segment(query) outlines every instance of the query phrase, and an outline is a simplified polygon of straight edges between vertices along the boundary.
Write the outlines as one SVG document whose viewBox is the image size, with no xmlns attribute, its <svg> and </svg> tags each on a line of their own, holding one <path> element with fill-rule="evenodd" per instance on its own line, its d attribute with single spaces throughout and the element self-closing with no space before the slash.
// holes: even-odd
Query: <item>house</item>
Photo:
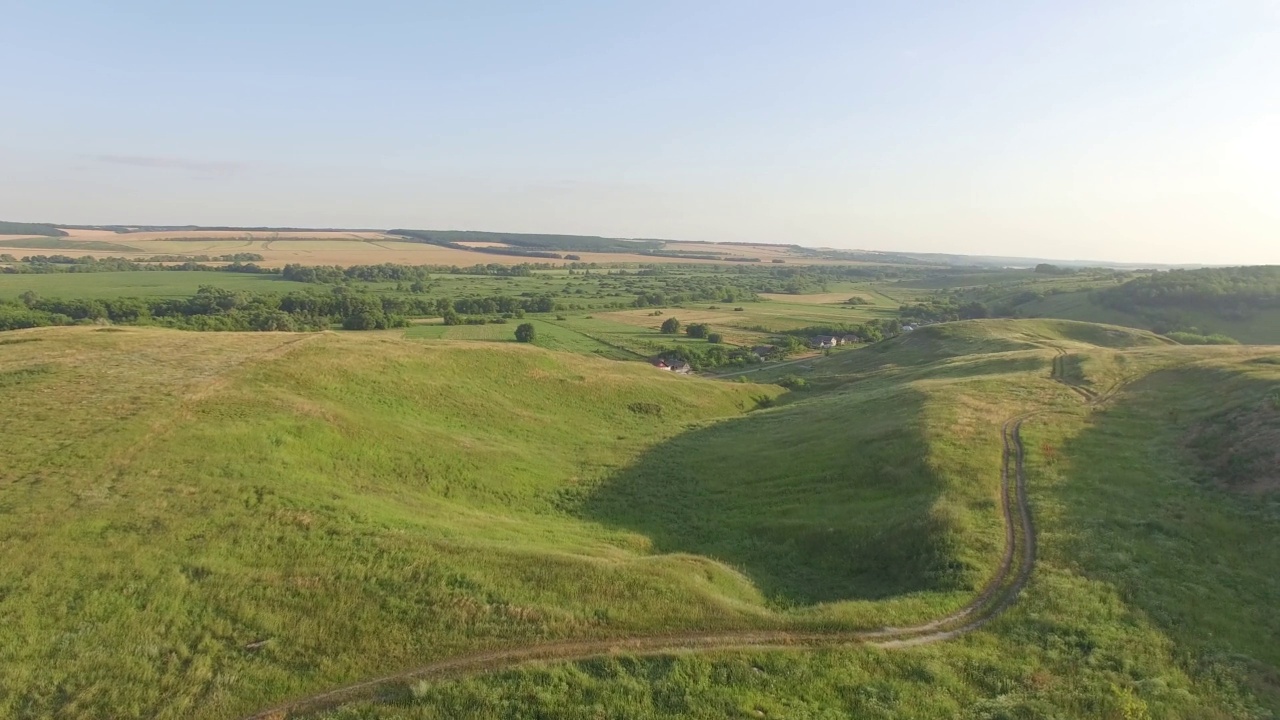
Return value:
<svg viewBox="0 0 1280 720">
<path fill-rule="evenodd" d="M 686 374 L 691 373 L 692 369 L 688 362 L 677 359 L 670 360 L 659 357 L 652 361 L 653 366 L 659 369 L 669 371 L 680 374 Z"/>
<path fill-rule="evenodd" d="M 847 335 L 841 336 L 840 340 L 842 341 L 842 344 L 852 344 L 861 342 L 861 338 L 856 335 L 851 335 Z"/>
<path fill-rule="evenodd" d="M 752 353 L 762 360 L 774 354 L 777 350 L 776 346 L 772 345 L 762 345 L 751 348 Z"/>
<path fill-rule="evenodd" d="M 809 341 L 811 346 L 818 349 L 825 349 L 832 348 L 838 345 L 839 343 L 837 338 L 832 336 L 816 336 L 809 339 Z"/>
</svg>

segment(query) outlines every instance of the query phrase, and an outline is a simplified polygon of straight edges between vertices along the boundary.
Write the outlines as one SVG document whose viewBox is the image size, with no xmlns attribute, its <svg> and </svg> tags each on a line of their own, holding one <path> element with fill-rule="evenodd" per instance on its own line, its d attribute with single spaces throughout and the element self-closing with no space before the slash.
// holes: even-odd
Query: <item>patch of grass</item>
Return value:
<svg viewBox="0 0 1280 720">
<path fill-rule="evenodd" d="M 53 366 L 49 364 L 36 364 L 9 370 L 0 370 L 0 390 L 4 390 L 31 384 L 38 379 L 54 372 Z"/>
<path fill-rule="evenodd" d="M 44 297 L 99 299 L 123 297 L 191 297 L 203 285 L 212 285 L 233 290 L 280 292 L 307 289 L 307 284 L 286 281 L 275 275 L 190 271 L 151 271 L 147 272 L 110 272 L 0 275 L 0 299 L 15 300 L 25 291 L 31 290 Z"/>
<path fill-rule="evenodd" d="M 11 248 L 47 250 L 86 251 L 137 253 L 137 248 L 123 244 L 100 241 L 72 240 L 64 237 L 32 237 L 0 240 L 0 246 Z"/>
</svg>

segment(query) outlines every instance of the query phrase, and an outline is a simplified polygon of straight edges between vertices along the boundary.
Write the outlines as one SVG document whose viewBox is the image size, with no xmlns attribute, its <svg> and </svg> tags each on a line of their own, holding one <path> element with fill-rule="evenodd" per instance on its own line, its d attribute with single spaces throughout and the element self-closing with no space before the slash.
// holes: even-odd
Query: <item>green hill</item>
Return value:
<svg viewBox="0 0 1280 720">
<path fill-rule="evenodd" d="M 0 235 L 21 235 L 55 237 L 62 237 L 68 234 L 64 231 L 51 225 L 40 223 L 25 223 L 0 221 Z"/>
<path fill-rule="evenodd" d="M 1184 332 L 1205 335 L 1221 334 L 1245 343 L 1264 344 L 1280 343 L 1280 266 L 1253 266 L 1247 267 L 1168 271 L 1139 276 L 1118 286 L 1031 296 L 1031 300 L 1012 306 L 1011 311 L 1023 317 L 1053 317 L 1147 328 L 1163 333 Z"/>
<path fill-rule="evenodd" d="M 1020 416 L 1039 554 L 1030 582 L 1009 611 L 978 632 L 941 644 L 889 649 L 858 645 L 782 653 L 755 649 L 532 666 L 441 682 L 375 684 L 376 695 L 321 713 L 334 718 L 566 717 L 1083 717 L 1266 718 L 1280 710 L 1280 545 L 1280 493 L 1264 475 L 1280 415 L 1280 348 L 1178 347 L 1146 332 L 1060 321 L 976 321 L 928 326 L 894 341 L 770 371 L 802 374 L 812 381 L 801 390 L 673 376 L 645 366 L 494 343 L 416 343 L 381 334 L 197 334 L 139 328 L 42 328 L 0 337 L 0 431 L 7 440 L 0 481 L 0 611 L 12 640 L 0 644 L 0 716 L 238 718 L 281 702 L 473 651 L 587 639 L 725 632 L 822 632 L 913 625 L 964 607 L 997 572 L 1005 535 L 999 500 L 1003 424 Z"/>
</svg>

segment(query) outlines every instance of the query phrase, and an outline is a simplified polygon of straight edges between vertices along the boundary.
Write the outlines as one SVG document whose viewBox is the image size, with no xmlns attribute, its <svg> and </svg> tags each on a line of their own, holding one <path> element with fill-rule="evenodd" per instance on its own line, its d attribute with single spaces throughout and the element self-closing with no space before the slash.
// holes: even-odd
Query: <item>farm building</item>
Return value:
<svg viewBox="0 0 1280 720">
<path fill-rule="evenodd" d="M 659 369 L 665 370 L 680 374 L 688 374 L 693 370 L 687 362 L 677 359 L 667 359 L 659 357 L 653 360 L 652 364 Z"/>
</svg>

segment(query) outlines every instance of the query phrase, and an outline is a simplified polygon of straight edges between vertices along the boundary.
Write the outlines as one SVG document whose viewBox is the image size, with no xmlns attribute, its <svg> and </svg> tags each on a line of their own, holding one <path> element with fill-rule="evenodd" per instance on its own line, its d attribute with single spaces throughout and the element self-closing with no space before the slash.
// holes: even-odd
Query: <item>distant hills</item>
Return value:
<svg viewBox="0 0 1280 720">
<path fill-rule="evenodd" d="M 583 252 L 645 254 L 661 257 L 712 260 L 731 260 L 715 250 L 717 246 L 787 248 L 804 258 L 866 263 L 963 267 L 1018 268 L 1050 263 L 1066 267 L 1093 267 L 1127 269 L 1171 269 L 1205 267 L 1193 264 L 1129 263 L 1083 260 L 1061 260 L 1040 258 L 826 248 L 808 248 L 793 244 L 682 241 L 647 238 L 618 238 L 584 235 L 498 232 L 466 230 L 430 230 L 366 228 L 174 225 L 80 225 L 45 223 L 0 222 L 0 235 L 21 235 L 59 237 L 67 235 L 64 229 L 109 231 L 121 234 L 148 232 L 238 231 L 249 232 L 320 232 L 383 233 L 404 239 L 458 249 L 478 250 L 462 243 L 492 243 L 511 246 L 512 250 L 505 252 L 500 248 L 488 248 L 486 252 L 537 257 L 554 257 L 537 253 Z M 707 251 L 672 250 L 666 247 L 672 243 L 706 245 Z"/>
</svg>

